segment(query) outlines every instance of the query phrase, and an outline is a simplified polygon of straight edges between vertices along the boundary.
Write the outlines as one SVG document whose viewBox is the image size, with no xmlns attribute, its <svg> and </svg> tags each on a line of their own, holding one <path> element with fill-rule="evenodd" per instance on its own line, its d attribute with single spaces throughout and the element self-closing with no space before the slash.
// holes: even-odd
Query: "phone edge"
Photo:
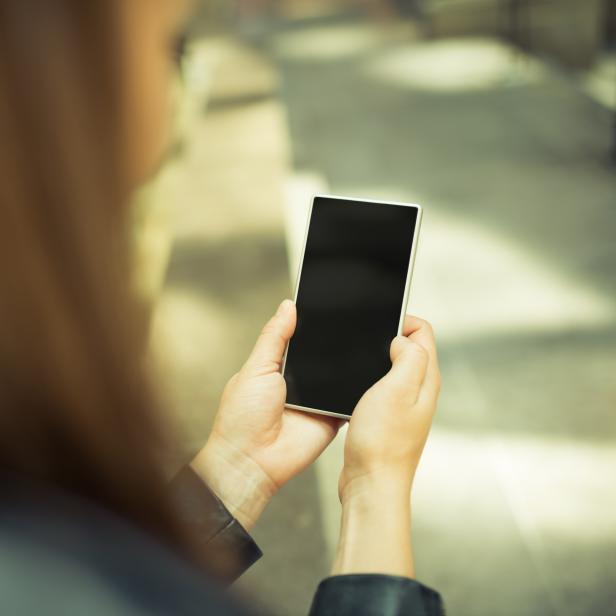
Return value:
<svg viewBox="0 0 616 616">
<path fill-rule="evenodd" d="M 412 242 L 411 252 L 405 284 L 405 291 L 403 299 L 401 312 L 398 329 L 398 335 L 402 335 L 404 321 L 407 311 L 411 288 L 416 255 L 419 242 L 419 235 L 423 217 L 423 208 L 417 204 L 408 204 L 417 208 L 417 217 Z"/>
<path fill-rule="evenodd" d="M 351 415 L 347 415 L 342 413 L 338 413 L 316 409 L 311 408 L 298 405 L 290 404 L 285 403 L 285 408 L 295 410 L 299 410 L 303 412 L 307 412 L 315 414 L 327 416 L 334 417 L 346 420 L 350 420 Z"/>
</svg>

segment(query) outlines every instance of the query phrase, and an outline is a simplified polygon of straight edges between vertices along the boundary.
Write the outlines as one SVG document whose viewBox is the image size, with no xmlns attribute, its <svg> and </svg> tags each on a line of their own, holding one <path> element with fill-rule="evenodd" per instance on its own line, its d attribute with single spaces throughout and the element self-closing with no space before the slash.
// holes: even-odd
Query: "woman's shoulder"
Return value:
<svg viewBox="0 0 616 616">
<path fill-rule="evenodd" d="M 208 606 L 206 614 L 236 614 L 240 613 L 215 586 L 207 582 L 200 573 L 146 533 L 101 507 L 57 490 L 10 478 L 2 482 L 4 487 L 0 501 L 0 613 L 44 613 L 50 616 L 72 614 L 104 615 L 164 614 L 204 614 L 204 605 Z"/>
</svg>

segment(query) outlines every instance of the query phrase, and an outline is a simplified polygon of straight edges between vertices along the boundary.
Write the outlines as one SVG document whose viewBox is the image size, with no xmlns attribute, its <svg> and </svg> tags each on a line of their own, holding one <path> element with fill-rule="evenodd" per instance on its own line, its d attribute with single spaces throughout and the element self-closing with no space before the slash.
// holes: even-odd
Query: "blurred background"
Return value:
<svg viewBox="0 0 616 616">
<path fill-rule="evenodd" d="M 616 1 L 610 0 L 211 0 L 200 3 L 178 56 L 174 148 L 168 164 L 138 198 L 135 210 L 141 291 L 155 303 L 151 341 L 162 385 L 182 428 L 182 455 L 186 460 L 206 439 L 225 381 L 241 366 L 264 322 L 292 289 L 309 200 L 317 192 L 422 203 L 425 215 L 409 310 L 433 322 L 439 342 L 444 383 L 441 406 L 414 488 L 414 540 L 418 578 L 441 591 L 452 616 L 616 614 L 616 138 Z M 237 585 L 277 615 L 305 615 L 316 583 L 328 574 L 339 526 L 338 476 L 342 453 L 342 434 L 316 465 L 283 489 L 264 515 L 254 534 L 266 555 Z"/>
</svg>

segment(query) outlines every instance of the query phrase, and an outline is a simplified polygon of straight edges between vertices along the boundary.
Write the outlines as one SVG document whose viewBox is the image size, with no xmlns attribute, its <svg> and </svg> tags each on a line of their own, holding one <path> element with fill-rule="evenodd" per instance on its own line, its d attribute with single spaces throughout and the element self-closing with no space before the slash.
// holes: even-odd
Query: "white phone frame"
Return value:
<svg viewBox="0 0 616 616">
<path fill-rule="evenodd" d="M 294 300 L 296 304 L 298 295 L 306 247 L 314 203 L 317 198 L 323 198 L 364 203 L 376 203 L 416 208 L 417 212 L 417 217 L 412 240 L 411 252 L 405 284 L 405 289 L 402 303 L 397 335 L 401 335 L 410 294 L 411 282 L 423 212 L 422 206 L 416 204 L 401 202 L 349 197 L 325 194 L 317 194 L 313 196 L 307 216 L 304 238 L 295 285 Z M 285 403 L 286 408 L 350 420 L 351 415 Z M 281 374 L 284 376 L 289 342 L 286 347 L 281 367 Z"/>
</svg>

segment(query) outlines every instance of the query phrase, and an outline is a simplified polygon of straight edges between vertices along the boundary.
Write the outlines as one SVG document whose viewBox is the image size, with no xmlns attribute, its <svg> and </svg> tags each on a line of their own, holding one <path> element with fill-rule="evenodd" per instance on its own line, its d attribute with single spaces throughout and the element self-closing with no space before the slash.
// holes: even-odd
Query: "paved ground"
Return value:
<svg viewBox="0 0 616 616">
<path fill-rule="evenodd" d="M 227 63 L 219 72 L 209 109 L 199 121 L 186 168 L 187 191 L 174 215 L 177 237 L 157 322 L 173 370 L 169 389 L 187 424 L 187 452 L 205 436 L 223 382 L 236 369 L 270 310 L 289 291 L 285 240 L 292 268 L 309 192 L 324 189 L 334 193 L 420 202 L 426 209 L 410 309 L 432 320 L 438 334 L 444 380 L 442 403 L 415 489 L 415 549 L 419 578 L 442 591 L 452 615 L 562 615 L 610 614 L 616 612 L 616 242 L 616 170 L 608 164 L 609 115 L 556 74 L 491 40 L 426 43 L 415 38 L 411 25 L 376 25 L 350 20 L 317 20 L 287 24 L 260 38 L 258 50 L 227 40 L 216 48 Z M 339 440 L 319 463 L 282 492 L 255 532 L 267 555 L 239 585 L 281 615 L 305 614 L 317 579 L 327 574 L 338 526 L 338 503 L 335 490 L 341 451 Z"/>
</svg>

